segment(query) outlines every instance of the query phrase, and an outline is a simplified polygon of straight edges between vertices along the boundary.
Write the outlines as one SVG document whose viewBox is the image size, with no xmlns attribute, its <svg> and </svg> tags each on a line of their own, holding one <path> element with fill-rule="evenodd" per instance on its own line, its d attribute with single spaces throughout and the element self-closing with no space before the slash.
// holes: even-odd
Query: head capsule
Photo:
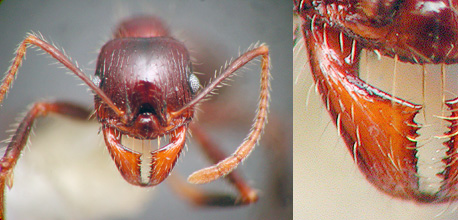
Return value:
<svg viewBox="0 0 458 220">
<path fill-rule="evenodd" d="M 191 108 L 176 117 L 172 117 L 170 113 L 178 110 L 190 101 L 199 88 L 198 80 L 192 71 L 192 66 L 188 52 L 184 45 L 171 37 L 137 38 L 117 38 L 108 42 L 103 46 L 99 55 L 95 74 L 98 85 L 120 110 L 126 113 L 129 118 L 127 122 L 123 122 L 120 117 L 97 96 L 95 96 L 95 107 L 98 120 L 105 125 L 112 127 L 124 134 L 140 139 L 152 139 L 167 134 L 180 126 L 189 123 L 193 116 L 193 109 Z"/>
</svg>

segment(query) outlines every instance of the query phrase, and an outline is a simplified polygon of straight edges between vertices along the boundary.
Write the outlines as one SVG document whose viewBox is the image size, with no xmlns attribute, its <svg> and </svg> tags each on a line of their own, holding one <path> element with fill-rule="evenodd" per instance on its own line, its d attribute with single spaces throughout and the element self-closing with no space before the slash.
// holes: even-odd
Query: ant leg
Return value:
<svg viewBox="0 0 458 220">
<path fill-rule="evenodd" d="M 244 202 L 243 204 L 242 200 L 231 194 L 228 194 L 216 192 L 210 192 L 200 188 L 187 182 L 186 181 L 183 176 L 176 173 L 172 173 L 167 179 L 166 183 L 171 187 L 172 191 L 178 195 L 192 204 L 198 206 L 224 207 L 245 205 L 250 203 Z"/>
<path fill-rule="evenodd" d="M 197 171 L 192 174 L 188 177 L 188 182 L 196 184 L 208 183 L 221 177 L 227 175 L 238 166 L 238 164 L 246 158 L 254 148 L 261 136 L 267 120 L 269 97 L 269 80 L 270 76 L 269 67 L 269 51 L 267 46 L 262 45 L 245 53 L 232 62 L 224 71 L 224 72 L 194 98 L 194 99 L 181 109 L 173 114 L 178 114 L 197 103 L 207 95 L 225 79 L 247 63 L 259 56 L 261 56 L 261 77 L 259 101 L 255 119 L 250 132 L 243 142 L 232 155 L 225 158 L 214 165 Z"/>
<path fill-rule="evenodd" d="M 198 205 L 215 206 L 226 206 L 243 205 L 253 203 L 258 200 L 257 192 L 247 184 L 245 180 L 236 172 L 232 172 L 226 175 L 228 182 L 235 186 L 240 195 L 238 197 L 230 195 L 218 194 L 205 192 L 184 182 L 184 181 L 177 177 L 172 177 L 170 184 L 173 189 L 184 197 L 189 199 L 193 203 Z M 226 158 L 223 152 L 218 147 L 209 137 L 203 129 L 199 126 L 191 122 L 190 126 L 193 136 L 200 144 L 208 157 L 214 164 Z"/>
<path fill-rule="evenodd" d="M 207 134 L 201 127 L 194 123 L 191 123 L 190 126 L 193 136 L 199 142 L 207 156 L 213 163 L 217 163 L 225 159 L 226 155 L 221 151 L 217 144 L 213 142 Z M 247 204 L 255 202 L 258 200 L 257 192 L 249 186 L 237 172 L 231 172 L 226 176 L 229 183 L 234 185 L 240 194 L 240 204 Z"/>
<path fill-rule="evenodd" d="M 265 159 L 269 161 L 268 166 L 270 171 L 269 178 L 271 178 L 264 189 L 269 191 L 269 199 L 274 199 L 279 204 L 288 205 L 292 194 L 292 157 L 293 135 L 291 121 L 289 121 L 276 112 L 269 112 L 269 124 L 264 131 L 264 135 L 259 147 L 268 152 Z M 220 101 L 212 100 L 212 102 L 206 102 L 205 105 L 199 106 L 200 112 L 210 112 L 213 114 L 208 114 L 203 117 L 198 118 L 198 124 L 202 129 L 202 123 L 210 127 L 223 125 L 228 126 L 239 126 L 250 120 L 252 116 L 249 116 L 250 110 L 246 108 L 236 108 L 240 103 L 235 100 L 229 101 Z M 220 106 L 228 106 L 223 108 Z"/>
<path fill-rule="evenodd" d="M 90 111 L 79 106 L 64 102 L 38 102 L 33 105 L 24 118 L 17 129 L 8 145 L 4 155 L 0 160 L 0 219 L 4 219 L 4 194 L 5 186 L 12 187 L 13 181 L 13 169 L 15 166 L 27 141 L 34 122 L 36 118 L 45 116 L 51 113 L 55 113 L 83 120 L 90 118 Z"/>
</svg>

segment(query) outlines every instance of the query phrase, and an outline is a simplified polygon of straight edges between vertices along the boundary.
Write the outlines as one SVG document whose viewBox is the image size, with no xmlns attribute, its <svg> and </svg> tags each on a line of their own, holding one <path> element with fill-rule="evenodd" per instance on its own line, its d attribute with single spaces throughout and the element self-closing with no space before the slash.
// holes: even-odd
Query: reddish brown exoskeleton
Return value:
<svg viewBox="0 0 458 220">
<path fill-rule="evenodd" d="M 214 205 L 237 205 L 253 203 L 258 199 L 255 190 L 251 188 L 233 171 L 249 154 L 259 140 L 267 119 L 269 92 L 269 56 L 267 46 L 262 45 L 246 52 L 226 67 L 224 71 L 207 86 L 201 90 L 198 78 L 194 75 L 188 51 L 182 43 L 169 36 L 167 29 L 158 18 L 150 16 L 139 16 L 122 22 L 115 31 L 114 38 L 102 47 L 98 59 L 95 77 L 91 80 L 59 50 L 38 36 L 31 34 L 24 40 L 17 50 L 17 54 L 0 88 L 0 104 L 12 83 L 29 45 L 37 46 L 48 53 L 83 80 L 94 93 L 95 111 L 109 152 L 124 179 L 131 184 L 141 186 L 153 186 L 162 182 L 172 170 L 185 144 L 188 127 L 192 129 L 194 135 L 210 158 L 217 164 L 193 173 L 187 180 L 192 183 L 206 183 L 227 175 L 228 180 L 236 187 L 240 194 L 240 198 L 221 196 L 201 195 L 193 198 L 197 204 Z M 196 124 L 190 124 L 194 116 L 195 106 L 223 81 L 241 67 L 258 56 L 261 56 L 261 93 L 255 120 L 251 130 L 247 137 L 232 156 L 226 157 L 209 141 L 207 137 Z M 33 124 L 36 118 L 55 113 L 85 120 L 91 116 L 90 112 L 78 106 L 64 102 L 40 102 L 34 104 L 20 124 L 7 148 L 4 156 L 0 162 L 0 219 L 3 219 L 4 190 L 5 186 L 12 186 L 13 169 L 26 143 Z M 129 137 L 140 140 L 153 140 L 167 135 L 171 138 L 169 143 L 145 156 L 121 144 L 121 139 Z M 149 172 L 143 170 L 141 164 L 148 160 Z"/>
<path fill-rule="evenodd" d="M 325 104 L 353 157 L 360 169 L 369 181 L 382 191 L 394 197 L 421 202 L 442 202 L 456 200 L 458 196 L 458 168 L 456 151 L 458 98 L 446 100 L 442 104 L 450 109 L 451 114 L 442 118 L 449 124 L 447 133 L 437 135 L 449 139 L 443 143 L 449 149 L 443 159 L 444 169 L 438 174 L 442 179 L 436 192 L 425 192 L 420 189 L 417 159 L 417 132 L 422 126 L 413 120 L 423 107 L 382 91 L 368 84 L 359 78 L 360 57 L 362 50 L 377 51 L 382 55 L 394 58 L 399 61 L 417 64 L 452 64 L 458 61 L 458 48 L 455 47 L 458 39 L 458 15 L 456 11 L 457 3 L 453 1 L 421 1 L 417 0 L 399 1 L 368 1 L 364 0 L 346 1 L 334 1 L 294 0 L 295 10 L 302 19 L 302 29 L 310 61 L 310 65 L 315 82 Z"/>
</svg>

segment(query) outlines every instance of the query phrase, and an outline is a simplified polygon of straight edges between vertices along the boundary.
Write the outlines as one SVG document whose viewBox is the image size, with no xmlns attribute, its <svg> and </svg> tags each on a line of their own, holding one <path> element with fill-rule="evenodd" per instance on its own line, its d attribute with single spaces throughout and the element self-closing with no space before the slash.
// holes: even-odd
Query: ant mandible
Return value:
<svg viewBox="0 0 458 220">
<path fill-rule="evenodd" d="M 193 74 L 189 53 L 183 44 L 170 36 L 167 29 L 156 16 L 139 16 L 125 20 L 116 28 L 113 39 L 107 42 L 100 51 L 96 68 L 95 76 L 92 80 L 86 75 L 65 55 L 61 51 L 38 35 L 29 34 L 17 49 L 16 56 L 0 87 L 0 104 L 13 82 L 29 45 L 37 46 L 52 56 L 87 84 L 94 93 L 94 111 L 101 128 L 107 148 L 118 169 L 125 180 L 133 185 L 144 186 L 153 186 L 162 182 L 172 170 L 185 144 L 187 130 L 191 129 L 209 157 L 217 164 L 195 172 L 189 176 L 188 182 L 197 184 L 210 182 L 227 175 L 229 183 L 235 185 L 240 195 L 240 199 L 220 198 L 208 195 L 200 203 L 208 205 L 219 205 L 224 200 L 226 204 L 235 205 L 248 204 L 257 201 L 258 197 L 255 190 L 251 189 L 236 173 L 231 173 L 250 153 L 259 140 L 267 120 L 269 96 L 269 53 L 267 45 L 261 45 L 244 53 L 228 65 L 221 74 L 202 90 L 198 78 Z M 232 155 L 227 157 L 216 147 L 208 144 L 197 125 L 191 124 L 197 104 L 237 70 L 260 55 L 261 57 L 261 88 L 255 120 L 247 137 Z M 92 113 L 79 106 L 66 102 L 37 102 L 30 109 L 20 123 L 9 143 L 3 157 L 0 161 L 0 219 L 4 219 L 4 186 L 12 187 L 13 177 L 13 170 L 27 141 L 35 119 L 54 113 L 79 119 L 89 119 Z M 150 173 L 143 178 L 141 168 L 142 154 L 126 147 L 121 142 L 122 137 L 130 137 L 140 140 L 153 140 L 168 135 L 171 143 L 151 152 Z"/>
</svg>

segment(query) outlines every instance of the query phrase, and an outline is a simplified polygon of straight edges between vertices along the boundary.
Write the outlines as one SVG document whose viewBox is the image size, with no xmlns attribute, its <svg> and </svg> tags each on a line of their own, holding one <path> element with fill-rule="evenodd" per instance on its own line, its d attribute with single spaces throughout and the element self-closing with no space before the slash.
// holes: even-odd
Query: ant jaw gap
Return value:
<svg viewBox="0 0 458 220">
<path fill-rule="evenodd" d="M 153 186 L 159 184 L 167 177 L 174 166 L 185 144 L 187 125 L 184 125 L 175 130 L 170 133 L 170 143 L 161 148 L 151 152 L 151 158 L 150 169 L 147 181 L 142 180 L 142 170 L 141 165 L 142 161 L 141 157 L 142 153 L 137 152 L 128 148 L 121 144 L 122 134 L 115 128 L 104 125 L 102 128 L 103 133 L 108 150 L 118 169 L 125 180 L 131 184 L 141 186 Z"/>
</svg>

